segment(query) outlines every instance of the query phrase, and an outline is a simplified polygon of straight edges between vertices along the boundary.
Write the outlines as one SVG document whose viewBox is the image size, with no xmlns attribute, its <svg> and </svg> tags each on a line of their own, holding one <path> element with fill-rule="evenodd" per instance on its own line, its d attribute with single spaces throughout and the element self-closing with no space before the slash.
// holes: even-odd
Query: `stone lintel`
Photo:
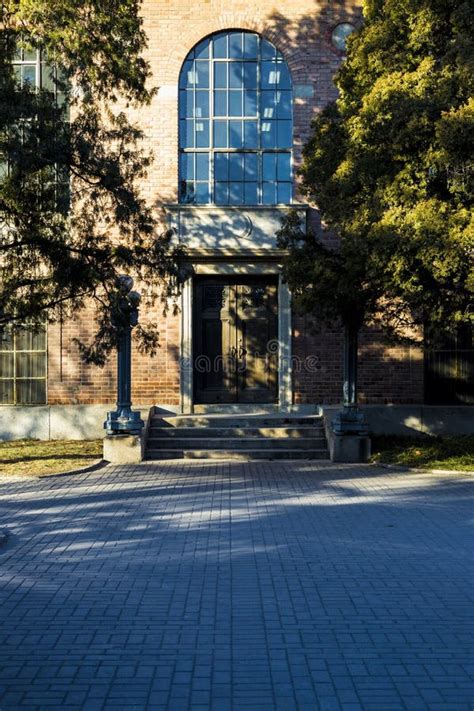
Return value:
<svg viewBox="0 0 474 711">
<path fill-rule="evenodd" d="M 281 227 L 282 218 L 291 210 L 296 210 L 300 215 L 305 230 L 307 205 L 298 204 L 271 206 L 244 206 L 232 207 L 228 206 L 172 204 L 165 206 L 168 216 L 169 224 L 175 235 L 175 239 L 187 249 L 208 251 L 225 255 L 230 252 L 246 252 L 252 254 L 263 252 L 279 252 L 275 234 Z"/>
</svg>

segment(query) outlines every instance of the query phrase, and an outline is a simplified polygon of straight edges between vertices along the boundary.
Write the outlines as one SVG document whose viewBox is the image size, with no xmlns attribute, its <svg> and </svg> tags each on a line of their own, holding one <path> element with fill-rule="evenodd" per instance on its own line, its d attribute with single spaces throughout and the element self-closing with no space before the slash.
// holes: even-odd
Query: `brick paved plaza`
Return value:
<svg viewBox="0 0 474 711">
<path fill-rule="evenodd" d="M 0 709 L 113 709 L 226 710 L 307 709 L 313 711 L 397 710 L 472 711 L 474 704 L 474 661 L 470 653 L 473 587 L 470 483 L 469 476 L 402 473 L 391 470 L 349 465 L 336 467 L 323 463 L 170 463 L 109 468 L 91 473 L 39 479 L 0 479 L 0 527 L 11 536 L 0 549 Z"/>
</svg>

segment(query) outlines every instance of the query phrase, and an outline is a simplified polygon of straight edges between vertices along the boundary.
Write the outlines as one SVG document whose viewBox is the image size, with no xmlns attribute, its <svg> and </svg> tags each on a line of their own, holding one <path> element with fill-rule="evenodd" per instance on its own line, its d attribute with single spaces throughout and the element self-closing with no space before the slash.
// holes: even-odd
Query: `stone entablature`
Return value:
<svg viewBox="0 0 474 711">
<path fill-rule="evenodd" d="M 202 249 L 223 252 L 230 250 L 239 250 L 249 252 L 273 251 L 278 250 L 275 236 L 281 225 L 282 218 L 291 210 L 296 210 L 305 225 L 307 205 L 299 204 L 284 206 L 254 206 L 222 207 L 211 205 L 172 204 L 166 206 L 170 226 L 173 230 L 177 241 L 190 250 Z"/>
</svg>

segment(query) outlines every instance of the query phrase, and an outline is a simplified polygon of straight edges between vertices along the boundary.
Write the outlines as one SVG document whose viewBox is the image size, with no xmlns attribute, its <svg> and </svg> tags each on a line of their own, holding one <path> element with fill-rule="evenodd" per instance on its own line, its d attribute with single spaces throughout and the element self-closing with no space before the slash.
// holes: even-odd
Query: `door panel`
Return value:
<svg viewBox="0 0 474 711">
<path fill-rule="evenodd" d="M 237 286 L 238 342 L 238 390 L 239 402 L 254 403 L 276 401 L 277 391 L 277 365 L 278 353 L 277 330 L 277 289 L 276 284 L 255 283 Z"/>
<path fill-rule="evenodd" d="M 235 352 L 235 291 L 230 285 L 214 281 L 207 281 L 197 285 L 195 293 L 194 334 L 194 355 L 195 392 L 196 402 L 207 403 L 228 403 L 236 401 L 235 358 L 232 357 Z"/>
<path fill-rule="evenodd" d="M 195 401 L 199 403 L 266 403 L 275 402 L 277 398 L 278 362 L 277 321 L 278 309 L 276 281 L 240 278 L 237 283 L 221 279 L 198 280 L 195 285 L 194 312 L 194 379 Z"/>
</svg>

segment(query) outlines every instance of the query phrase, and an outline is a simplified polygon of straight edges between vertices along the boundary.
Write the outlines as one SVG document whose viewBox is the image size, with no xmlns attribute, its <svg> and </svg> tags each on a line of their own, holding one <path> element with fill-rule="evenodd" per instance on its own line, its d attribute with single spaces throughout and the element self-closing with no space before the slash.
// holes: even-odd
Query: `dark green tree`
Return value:
<svg viewBox="0 0 474 711">
<path fill-rule="evenodd" d="M 127 107 L 149 103 L 155 91 L 149 87 L 150 69 L 142 54 L 147 42 L 139 15 L 139 0 L 7 0 L 1 4 L 0 95 L 0 325 L 70 318 L 91 299 L 96 306 L 97 326 L 92 343 L 81 345 L 85 359 L 102 364 L 117 341 L 117 330 L 109 317 L 117 296 L 117 278 L 122 272 L 135 276 L 146 286 L 161 284 L 163 301 L 176 290 L 177 254 L 170 246 L 170 235 L 161 229 L 138 188 L 153 157 L 141 148 L 142 132 L 127 119 Z M 151 326 L 139 326 L 136 330 L 141 347 L 153 350 L 157 344 L 157 331 Z"/>
<path fill-rule="evenodd" d="M 284 272 L 301 310 L 315 314 L 321 321 L 341 321 L 346 331 L 346 364 L 352 363 L 351 378 L 346 385 L 345 404 L 356 404 L 355 367 L 358 331 L 369 318 L 381 314 L 383 327 L 393 336 L 408 337 L 409 330 L 455 331 L 460 323 L 472 322 L 474 232 L 473 203 L 474 175 L 474 5 L 466 0 L 365 0 L 363 27 L 348 39 L 347 56 L 335 78 L 340 97 L 313 121 L 311 137 L 304 149 L 301 174 L 304 194 L 319 207 L 324 226 L 321 234 L 303 234 L 294 214 L 289 216 L 280 232 L 280 243 L 291 251 Z M 335 250 L 328 246 L 327 231 L 337 236 L 341 246 Z"/>
</svg>

